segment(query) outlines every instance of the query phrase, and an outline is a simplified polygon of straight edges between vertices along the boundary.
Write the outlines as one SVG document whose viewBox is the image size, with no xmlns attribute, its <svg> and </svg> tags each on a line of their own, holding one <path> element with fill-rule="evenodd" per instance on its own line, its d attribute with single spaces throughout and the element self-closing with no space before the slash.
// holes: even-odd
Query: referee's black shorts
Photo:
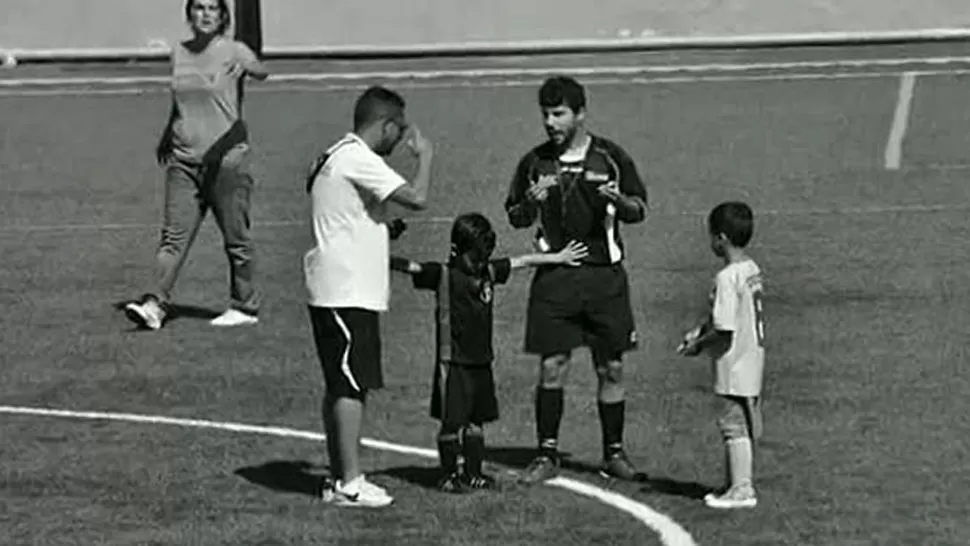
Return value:
<svg viewBox="0 0 970 546">
<path fill-rule="evenodd" d="M 636 348 L 637 342 L 627 272 L 622 264 L 611 265 L 547 266 L 538 268 L 533 277 L 527 310 L 525 342 L 526 352 L 543 356 L 567 354 L 576 348 L 584 345 L 601 352 L 610 360 Z"/>
<path fill-rule="evenodd" d="M 326 308 L 309 306 L 313 335 L 323 372 L 327 396 L 334 398 L 351 398 L 363 400 L 367 392 L 384 387 L 382 368 L 379 312 L 357 308 Z"/>
</svg>

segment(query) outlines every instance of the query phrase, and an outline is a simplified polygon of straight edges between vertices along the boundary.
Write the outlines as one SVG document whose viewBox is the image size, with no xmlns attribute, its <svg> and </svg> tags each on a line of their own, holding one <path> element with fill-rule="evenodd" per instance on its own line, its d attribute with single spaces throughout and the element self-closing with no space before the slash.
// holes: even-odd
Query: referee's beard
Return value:
<svg viewBox="0 0 970 546">
<path fill-rule="evenodd" d="M 564 129 L 558 129 L 547 126 L 546 131 L 549 139 L 560 153 L 568 151 L 572 146 L 578 142 L 584 133 L 581 127 L 577 126 Z"/>
</svg>

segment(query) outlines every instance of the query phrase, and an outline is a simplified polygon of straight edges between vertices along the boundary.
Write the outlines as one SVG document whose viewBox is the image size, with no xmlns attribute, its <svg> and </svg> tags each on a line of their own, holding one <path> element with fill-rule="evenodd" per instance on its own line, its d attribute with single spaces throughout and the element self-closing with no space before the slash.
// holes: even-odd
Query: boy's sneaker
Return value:
<svg viewBox="0 0 970 546">
<path fill-rule="evenodd" d="M 450 473 L 441 479 L 438 484 L 438 489 L 443 492 L 459 494 L 467 492 L 466 485 L 461 476 L 457 473 Z"/>
<path fill-rule="evenodd" d="M 162 327 L 166 314 L 164 309 L 157 299 L 152 296 L 146 296 L 137 302 L 131 302 L 125 305 L 124 310 L 128 318 L 133 322 L 140 327 L 152 330 L 157 330 Z"/>
<path fill-rule="evenodd" d="M 381 488 L 368 482 L 361 476 L 346 484 L 341 481 L 335 482 L 332 491 L 324 491 L 323 498 L 326 502 L 342 507 L 380 508 L 390 505 L 394 500 Z"/>
<path fill-rule="evenodd" d="M 722 493 L 711 493 L 705 496 L 705 503 L 709 508 L 724 509 L 752 508 L 757 505 L 757 500 L 756 493 L 752 485 L 747 484 L 733 486 Z"/>
<path fill-rule="evenodd" d="M 605 478 L 615 478 L 628 481 L 635 481 L 639 479 L 643 476 L 632 463 L 624 451 L 620 450 L 611 454 L 604 460 L 600 470 L 600 475 Z"/>
<path fill-rule="evenodd" d="M 493 490 L 497 489 L 498 482 L 494 477 L 484 474 L 466 474 L 462 477 L 462 481 L 470 490 Z"/>
<path fill-rule="evenodd" d="M 253 325 L 258 323 L 258 317 L 235 309 L 230 309 L 219 316 L 210 321 L 210 325 L 220 327 L 231 327 L 238 326 Z"/>
<path fill-rule="evenodd" d="M 560 460 L 556 457 L 545 455 L 541 455 L 533 460 L 530 464 L 520 476 L 518 480 L 522 483 L 531 485 L 544 482 L 557 476 L 560 468 Z"/>
</svg>

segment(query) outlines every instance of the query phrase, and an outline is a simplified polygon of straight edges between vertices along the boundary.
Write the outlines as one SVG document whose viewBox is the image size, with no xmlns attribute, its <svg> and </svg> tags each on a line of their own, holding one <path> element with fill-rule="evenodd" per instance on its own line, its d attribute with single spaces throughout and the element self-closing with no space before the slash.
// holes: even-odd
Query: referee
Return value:
<svg viewBox="0 0 970 546">
<path fill-rule="evenodd" d="M 647 210 L 647 190 L 632 159 L 620 145 L 585 129 L 587 104 L 584 86 L 571 77 L 557 76 L 547 79 L 539 89 L 538 99 L 548 139 L 528 152 L 519 161 L 505 205 L 511 225 L 521 229 L 538 224 L 537 244 L 542 248 L 559 252 L 572 239 L 586 245 L 590 251 L 579 267 L 544 266 L 536 270 L 530 290 L 526 323 L 525 350 L 540 357 L 539 379 L 535 394 L 538 453 L 521 478 L 525 483 L 539 483 L 557 475 L 561 464 L 558 437 L 564 410 L 565 379 L 573 351 L 583 345 L 590 347 L 597 380 L 597 406 L 601 424 L 603 457 L 601 474 L 630 481 L 642 477 L 628 458 L 623 445 L 625 413 L 624 355 L 637 345 L 628 278 L 623 262 L 627 256 L 619 225 L 644 222 Z"/>
<path fill-rule="evenodd" d="M 389 308 L 390 267 L 387 204 L 393 202 L 412 210 L 423 210 L 426 206 L 432 163 L 432 144 L 405 121 L 405 102 L 399 94 L 382 87 L 371 87 L 356 100 L 352 131 L 333 144 L 314 162 L 306 183 L 312 204 L 312 222 L 315 244 L 304 256 L 305 279 L 312 330 L 324 376 L 325 388 L 323 415 L 333 482 L 324 493 L 325 500 L 339 506 L 384 507 L 393 501 L 386 491 L 368 481 L 360 469 L 359 448 L 364 407 L 368 392 L 383 387 L 379 314 Z M 418 170 L 413 182 L 409 184 L 382 159 L 391 153 L 409 132 L 409 146 L 418 158 Z"/>
</svg>

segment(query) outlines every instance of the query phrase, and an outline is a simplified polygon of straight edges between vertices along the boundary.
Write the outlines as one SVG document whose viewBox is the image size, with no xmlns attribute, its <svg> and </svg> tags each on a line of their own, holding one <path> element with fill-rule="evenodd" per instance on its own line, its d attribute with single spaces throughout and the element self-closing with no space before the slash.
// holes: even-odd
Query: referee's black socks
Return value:
<svg viewBox="0 0 970 546">
<path fill-rule="evenodd" d="M 604 458 L 608 459 L 623 449 L 623 435 L 625 415 L 625 401 L 610 403 L 605 403 L 601 401 L 598 404 L 598 409 L 601 425 Z"/>
<path fill-rule="evenodd" d="M 558 458 L 558 436 L 564 409 L 564 391 L 562 387 L 549 389 L 539 386 L 536 391 L 535 406 L 536 422 L 540 453 L 546 457 Z"/>
</svg>

